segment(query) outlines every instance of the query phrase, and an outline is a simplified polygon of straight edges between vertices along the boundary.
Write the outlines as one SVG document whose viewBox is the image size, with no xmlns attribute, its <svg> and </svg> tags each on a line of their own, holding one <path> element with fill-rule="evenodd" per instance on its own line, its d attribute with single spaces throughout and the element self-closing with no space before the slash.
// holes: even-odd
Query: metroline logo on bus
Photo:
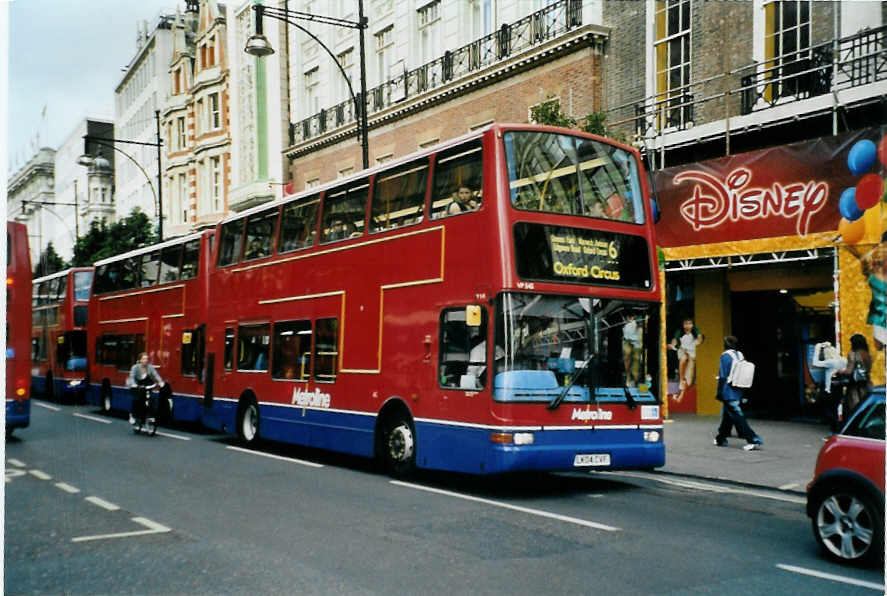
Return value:
<svg viewBox="0 0 887 596">
<path fill-rule="evenodd" d="M 329 409 L 331 401 L 331 395 L 328 393 L 324 393 L 317 389 L 313 391 L 308 391 L 304 390 L 300 387 L 296 387 L 293 391 L 292 399 L 291 403 L 299 407 L 324 408 Z"/>
</svg>

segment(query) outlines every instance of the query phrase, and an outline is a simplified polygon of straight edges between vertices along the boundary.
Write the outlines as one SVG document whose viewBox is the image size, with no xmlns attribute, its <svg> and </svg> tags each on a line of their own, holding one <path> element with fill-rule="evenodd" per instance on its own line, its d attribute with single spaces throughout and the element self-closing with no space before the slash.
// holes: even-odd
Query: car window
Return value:
<svg viewBox="0 0 887 596">
<path fill-rule="evenodd" d="M 885 436 L 885 403 L 881 401 L 879 402 L 873 402 L 864 410 L 854 417 L 842 434 L 849 436 L 868 438 L 872 438 L 884 440 Z"/>
</svg>

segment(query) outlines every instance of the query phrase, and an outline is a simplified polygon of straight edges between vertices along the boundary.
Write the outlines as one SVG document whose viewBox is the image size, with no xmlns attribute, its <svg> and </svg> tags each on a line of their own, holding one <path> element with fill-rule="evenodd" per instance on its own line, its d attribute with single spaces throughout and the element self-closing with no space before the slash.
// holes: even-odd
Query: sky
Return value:
<svg viewBox="0 0 887 596">
<path fill-rule="evenodd" d="M 0 0 L 0 10 L 8 10 L 8 78 L 7 93 L 8 113 L 6 121 L 7 176 L 35 155 L 38 144 L 56 149 L 74 131 L 79 121 L 88 116 L 114 119 L 114 90 L 124 76 L 123 69 L 136 54 L 137 25 L 146 19 L 151 32 L 159 13 L 174 13 L 177 5 L 184 11 L 184 0 Z"/>
</svg>

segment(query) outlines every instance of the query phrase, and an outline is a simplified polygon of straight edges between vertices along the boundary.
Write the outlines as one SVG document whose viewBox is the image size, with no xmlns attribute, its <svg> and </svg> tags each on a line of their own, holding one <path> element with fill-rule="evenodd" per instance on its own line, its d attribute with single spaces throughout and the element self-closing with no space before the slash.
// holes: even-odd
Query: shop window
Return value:
<svg viewBox="0 0 887 596">
<path fill-rule="evenodd" d="M 310 321 L 274 322 L 273 359 L 272 378 L 305 381 L 310 379 L 312 330 Z"/>
</svg>

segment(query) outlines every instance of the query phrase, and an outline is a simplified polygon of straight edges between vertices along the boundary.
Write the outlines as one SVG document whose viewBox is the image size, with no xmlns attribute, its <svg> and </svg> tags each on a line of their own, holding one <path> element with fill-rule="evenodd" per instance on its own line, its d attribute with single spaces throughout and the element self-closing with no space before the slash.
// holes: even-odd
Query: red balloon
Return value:
<svg viewBox="0 0 887 596">
<path fill-rule="evenodd" d="M 878 145 L 878 150 L 877 152 L 880 163 L 887 169 L 887 134 L 881 140 Z"/>
<path fill-rule="evenodd" d="M 870 173 L 862 177 L 856 187 L 856 192 L 855 197 L 858 208 L 863 211 L 876 205 L 880 200 L 884 192 L 884 181 L 878 174 Z"/>
</svg>

